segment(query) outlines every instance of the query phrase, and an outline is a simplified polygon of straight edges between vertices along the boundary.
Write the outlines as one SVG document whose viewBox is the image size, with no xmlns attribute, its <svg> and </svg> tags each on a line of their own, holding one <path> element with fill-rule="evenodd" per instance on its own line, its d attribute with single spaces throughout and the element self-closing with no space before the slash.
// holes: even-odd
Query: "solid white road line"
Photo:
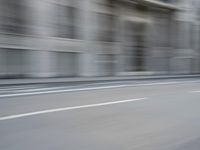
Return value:
<svg viewBox="0 0 200 150">
<path fill-rule="evenodd" d="M 67 107 L 52 109 L 45 110 L 33 112 L 20 114 L 7 116 L 3 117 L 0 117 L 0 121 L 15 119 L 25 117 L 38 115 L 50 113 L 57 112 L 72 110 L 86 108 L 96 107 L 110 105 L 118 104 L 123 103 L 133 102 L 136 101 L 148 99 L 145 96 L 144 98 L 140 98 L 132 99 L 117 101 L 113 101 L 101 103 L 92 104 L 84 105 L 77 106 Z"/>
<path fill-rule="evenodd" d="M 8 94 L 4 94 L 0 95 L 0 98 L 10 97 L 19 96 L 26 96 L 30 95 L 45 94 L 55 93 L 70 92 L 84 91 L 91 90 L 106 89 L 112 88 L 125 87 L 122 85 L 118 86 L 112 86 L 98 87 L 84 88 L 68 89 L 59 90 L 49 91 L 42 91 L 34 92 L 20 93 Z"/>
<path fill-rule="evenodd" d="M 200 93 L 200 91 L 190 91 L 190 93 Z"/>
<path fill-rule="evenodd" d="M 180 82 L 157 82 L 159 83 L 154 83 L 138 84 L 126 84 L 120 85 L 106 86 L 96 87 L 80 88 L 70 89 L 56 90 L 52 91 L 54 90 L 48 91 L 35 91 L 23 93 L 6 94 L 4 94 L 0 95 L 0 98 L 12 97 L 19 96 L 26 96 L 30 95 L 45 94 L 55 93 L 70 92 L 74 92 L 81 91 L 94 90 L 107 89 L 116 88 L 131 87 L 148 86 L 159 85 L 163 85 L 176 84 Z"/>
<path fill-rule="evenodd" d="M 163 82 L 151 83 L 135 84 L 127 84 L 106 86 L 94 87 L 81 88 L 67 89 L 55 89 L 58 87 L 49 88 L 50 91 L 48 91 L 48 89 L 44 88 L 40 88 L 41 91 L 38 90 L 40 89 L 31 90 L 33 91 L 29 90 L 25 91 L 26 90 L 22 91 L 27 93 L 21 93 L 5 94 L 1 94 L 0 97 L 1 98 L 11 97 L 22 96 L 36 95 L 41 94 L 48 94 L 70 92 L 76 92 L 81 91 L 96 90 L 107 89 L 116 88 L 133 87 L 147 86 L 164 85 L 178 84 L 185 83 L 196 83 L 199 81 L 172 81 L 170 82 Z M 43 91 L 43 90 L 47 90 L 47 91 Z"/>
</svg>

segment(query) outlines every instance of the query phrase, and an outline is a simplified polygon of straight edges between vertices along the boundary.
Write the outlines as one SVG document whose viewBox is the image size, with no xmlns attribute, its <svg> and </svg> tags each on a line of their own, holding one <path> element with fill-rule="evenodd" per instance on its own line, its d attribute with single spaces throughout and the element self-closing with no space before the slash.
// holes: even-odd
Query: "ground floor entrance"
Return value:
<svg viewBox="0 0 200 150">
<path fill-rule="evenodd" d="M 145 28 L 146 24 L 144 23 L 127 21 L 125 25 L 125 35 L 124 46 L 125 68 L 125 72 L 134 72 L 145 71 Z"/>
</svg>

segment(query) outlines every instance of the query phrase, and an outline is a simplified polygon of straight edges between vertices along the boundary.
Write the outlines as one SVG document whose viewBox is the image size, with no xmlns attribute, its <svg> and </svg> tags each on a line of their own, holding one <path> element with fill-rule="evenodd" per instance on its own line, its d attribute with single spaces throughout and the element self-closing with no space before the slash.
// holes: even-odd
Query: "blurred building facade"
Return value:
<svg viewBox="0 0 200 150">
<path fill-rule="evenodd" d="M 146 74 L 185 74 L 200 73 L 200 15 L 199 0 L 101 0 L 0 0 L 0 77 L 5 78 L 28 77 L 58 77 L 99 76 L 116 76 Z"/>
</svg>

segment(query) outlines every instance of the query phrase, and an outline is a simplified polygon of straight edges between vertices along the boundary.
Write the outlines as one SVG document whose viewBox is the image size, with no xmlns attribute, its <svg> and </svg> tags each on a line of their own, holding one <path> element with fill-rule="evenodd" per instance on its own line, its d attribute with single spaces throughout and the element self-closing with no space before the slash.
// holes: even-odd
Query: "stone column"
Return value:
<svg viewBox="0 0 200 150">
<path fill-rule="evenodd" d="M 93 1 L 91 0 L 82 0 L 81 3 L 81 15 L 80 20 L 82 25 L 81 32 L 81 37 L 84 41 L 84 46 L 82 52 L 79 56 L 79 71 L 80 71 L 79 75 L 82 76 L 86 76 L 90 77 L 92 76 L 96 76 L 96 71 L 97 65 L 96 67 L 95 52 L 95 45 L 93 41 L 92 43 L 93 35 L 93 29 L 94 29 L 92 20 L 94 16 L 93 12 L 91 10 L 93 3 Z"/>
<path fill-rule="evenodd" d="M 50 4 L 48 1 L 42 0 L 28 0 L 28 4 L 30 8 L 31 8 L 29 13 L 30 13 L 31 18 L 30 22 L 32 25 L 31 31 L 35 40 L 38 42 L 34 44 L 36 44 L 30 52 L 29 55 L 30 59 L 29 62 L 30 72 L 29 70 L 29 75 L 33 77 L 50 77 L 55 76 L 55 71 L 54 67 L 56 62 L 56 58 L 52 54 L 54 53 L 47 50 L 54 45 L 46 38 L 51 34 L 48 34 L 52 31 L 48 27 L 49 16 L 50 18 L 51 16 L 50 12 L 53 11 Z"/>
<path fill-rule="evenodd" d="M 6 50 L 4 49 L 0 49 L 0 78 L 3 77 L 5 77 L 7 72 L 7 69 L 6 66 L 7 68 L 6 63 Z"/>
</svg>

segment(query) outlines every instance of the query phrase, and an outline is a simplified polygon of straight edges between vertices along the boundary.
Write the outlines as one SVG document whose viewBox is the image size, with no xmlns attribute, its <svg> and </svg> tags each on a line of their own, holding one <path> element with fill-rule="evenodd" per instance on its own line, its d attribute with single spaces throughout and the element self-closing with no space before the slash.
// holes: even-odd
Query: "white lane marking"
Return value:
<svg viewBox="0 0 200 150">
<path fill-rule="evenodd" d="M 146 86 L 159 85 L 164 85 L 175 84 L 182 83 L 180 82 L 160 82 L 156 83 L 147 83 L 137 85 L 139 86 Z"/>
<path fill-rule="evenodd" d="M 121 85 L 119 86 L 113 86 L 99 87 L 89 88 L 85 88 L 69 89 L 60 90 L 50 91 L 42 91 L 36 92 L 22 93 L 8 94 L 4 94 L 0 95 L 0 98 L 10 97 L 19 96 L 35 95 L 38 94 L 45 94 L 56 93 L 69 92 L 84 91 L 91 90 L 106 89 L 112 88 L 125 87 Z"/>
<path fill-rule="evenodd" d="M 132 87 L 148 86 L 161 85 L 179 84 L 184 83 L 196 83 L 200 81 L 173 81 L 171 82 L 162 82 L 152 83 L 136 84 L 128 84 L 118 85 L 108 86 L 94 87 L 82 88 L 78 88 L 74 87 L 74 89 L 62 89 L 64 90 L 58 89 L 56 91 L 56 86 L 54 90 L 48 91 L 42 91 L 40 90 L 45 90 L 47 88 L 41 88 L 36 90 L 28 91 L 30 90 L 24 91 L 22 91 L 27 93 L 21 93 L 5 94 L 1 94 L 0 97 L 1 98 L 11 97 L 22 96 L 36 95 L 43 94 L 59 93 L 70 92 L 75 92 L 82 91 L 95 90 L 106 89 L 115 88 Z"/>
<path fill-rule="evenodd" d="M 37 86 L 22 86 L 16 87 L 10 86 L 12 87 L 6 86 L 8 87 L 2 87 L 1 86 L 0 91 L 3 90 L 1 91 L 8 90 L 12 90 L 10 89 L 15 90 L 19 90 L 23 89 L 21 90 L 26 89 L 37 88 Z M 40 85 L 40 87 L 41 87 L 41 86 Z"/>
<path fill-rule="evenodd" d="M 200 91 L 190 91 L 190 93 L 200 93 Z"/>
<path fill-rule="evenodd" d="M 146 97 L 142 98 L 131 99 L 118 101 L 113 101 L 101 103 L 92 104 L 84 105 L 77 106 L 67 107 L 52 109 L 45 110 L 33 112 L 20 114 L 7 116 L 3 117 L 0 117 L 0 121 L 9 120 L 19 118 L 25 117 L 38 115 L 50 113 L 57 112 L 72 110 L 86 108 L 97 107 L 101 106 L 112 105 L 116 104 L 125 103 L 137 101 L 144 100 L 148 98 Z"/>
<path fill-rule="evenodd" d="M 180 82 L 160 82 L 158 83 L 154 83 L 138 84 L 128 84 L 118 85 L 108 86 L 94 87 L 82 88 L 70 89 L 56 90 L 52 91 L 54 90 L 48 91 L 37 91 L 33 92 L 35 91 L 24 93 L 20 93 L 8 94 L 4 94 L 0 95 L 0 98 L 12 97 L 19 96 L 26 96 L 30 95 L 45 94 L 55 93 L 70 92 L 74 92 L 81 91 L 94 90 L 107 89 L 114 88 L 131 87 L 148 86 L 159 85 L 163 85 L 176 84 Z"/>
<path fill-rule="evenodd" d="M 62 86 L 63 87 L 52 87 L 42 88 L 32 89 L 18 90 L 21 92 L 32 92 L 37 91 L 50 90 L 55 90 L 66 89 L 66 87 Z M 67 88 L 71 88 L 70 87 L 69 85 Z M 72 86 L 71 86 L 72 89 L 74 87 Z"/>
</svg>

